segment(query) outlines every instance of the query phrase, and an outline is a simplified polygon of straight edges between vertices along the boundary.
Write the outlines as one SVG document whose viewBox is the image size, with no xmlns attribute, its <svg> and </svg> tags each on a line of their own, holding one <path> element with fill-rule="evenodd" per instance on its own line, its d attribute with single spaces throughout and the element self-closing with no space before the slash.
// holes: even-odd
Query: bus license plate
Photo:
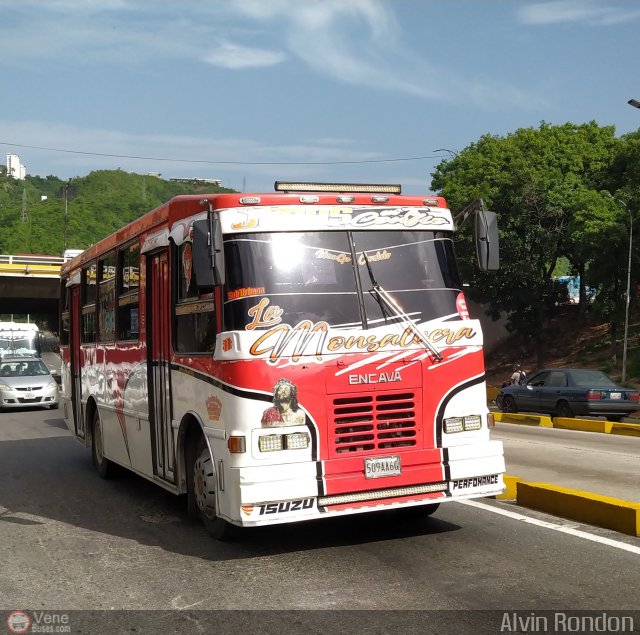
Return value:
<svg viewBox="0 0 640 635">
<path fill-rule="evenodd" d="M 401 474 L 401 465 L 399 456 L 390 456 L 384 457 L 368 458 L 364 460 L 365 476 L 367 479 L 391 476 L 396 476 Z"/>
</svg>

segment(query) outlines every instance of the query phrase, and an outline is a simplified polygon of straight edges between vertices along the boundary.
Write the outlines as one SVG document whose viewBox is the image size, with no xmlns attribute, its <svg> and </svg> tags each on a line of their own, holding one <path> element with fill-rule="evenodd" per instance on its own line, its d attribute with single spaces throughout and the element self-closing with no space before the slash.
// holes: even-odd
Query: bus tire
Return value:
<svg viewBox="0 0 640 635">
<path fill-rule="evenodd" d="M 92 461 L 95 468 L 99 476 L 104 479 L 108 479 L 113 477 L 115 473 L 115 465 L 108 459 L 104 456 L 102 432 L 100 419 L 97 408 L 94 413 L 91 431 Z"/>
<path fill-rule="evenodd" d="M 192 461 L 192 465 L 188 466 L 188 471 L 191 482 L 190 487 L 202 521 L 208 533 L 213 537 L 221 541 L 230 540 L 236 536 L 238 528 L 217 516 L 218 502 L 217 496 L 218 490 L 217 476 L 213 459 L 205 439 L 202 435 L 198 442 Z"/>
</svg>

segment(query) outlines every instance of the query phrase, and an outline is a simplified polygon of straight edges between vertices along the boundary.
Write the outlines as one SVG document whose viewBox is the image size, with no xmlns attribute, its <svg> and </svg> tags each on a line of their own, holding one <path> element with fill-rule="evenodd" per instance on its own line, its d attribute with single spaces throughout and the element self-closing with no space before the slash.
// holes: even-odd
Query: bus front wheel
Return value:
<svg viewBox="0 0 640 635">
<path fill-rule="evenodd" d="M 218 491 L 217 474 L 213 460 L 205 439 L 201 437 L 198 443 L 190 473 L 191 477 L 191 489 L 199 514 L 208 533 L 217 539 L 223 541 L 232 539 L 237 534 L 237 528 L 218 516 L 218 504 L 217 495 Z"/>
<path fill-rule="evenodd" d="M 103 437 L 100 419 L 97 409 L 94 413 L 91 431 L 92 461 L 99 476 L 104 479 L 109 479 L 114 475 L 115 469 L 115 465 L 108 459 L 104 455 Z"/>
</svg>

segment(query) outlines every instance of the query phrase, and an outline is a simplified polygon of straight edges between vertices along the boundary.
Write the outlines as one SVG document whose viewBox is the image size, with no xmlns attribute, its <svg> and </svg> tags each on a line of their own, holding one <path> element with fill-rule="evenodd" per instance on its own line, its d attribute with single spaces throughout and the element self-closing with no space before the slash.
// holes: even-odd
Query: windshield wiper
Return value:
<svg viewBox="0 0 640 635">
<path fill-rule="evenodd" d="M 363 250 L 362 255 L 364 259 L 372 286 L 370 290 L 375 296 L 386 320 L 384 305 L 394 315 L 400 319 L 401 321 L 414 335 L 432 355 L 437 362 L 442 361 L 443 358 L 439 351 L 434 347 L 417 327 L 413 321 L 401 308 L 381 285 L 376 281 L 368 257 Z"/>
</svg>

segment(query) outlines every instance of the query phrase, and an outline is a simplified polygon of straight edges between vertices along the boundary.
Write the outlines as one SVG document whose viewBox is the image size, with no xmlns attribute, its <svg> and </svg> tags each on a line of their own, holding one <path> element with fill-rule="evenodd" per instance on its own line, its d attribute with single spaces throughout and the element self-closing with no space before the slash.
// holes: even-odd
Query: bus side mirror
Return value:
<svg viewBox="0 0 640 635">
<path fill-rule="evenodd" d="M 475 238 L 478 266 L 481 271 L 493 271 L 499 269 L 499 243 L 497 217 L 496 213 L 480 209 L 476 212 L 475 219 Z"/>
<path fill-rule="evenodd" d="M 219 221 L 210 214 L 206 220 L 194 221 L 193 226 L 192 250 L 193 254 L 193 269 L 197 286 L 201 289 L 210 289 L 217 285 L 224 284 L 225 279 L 224 270 L 222 235 Z"/>
</svg>

